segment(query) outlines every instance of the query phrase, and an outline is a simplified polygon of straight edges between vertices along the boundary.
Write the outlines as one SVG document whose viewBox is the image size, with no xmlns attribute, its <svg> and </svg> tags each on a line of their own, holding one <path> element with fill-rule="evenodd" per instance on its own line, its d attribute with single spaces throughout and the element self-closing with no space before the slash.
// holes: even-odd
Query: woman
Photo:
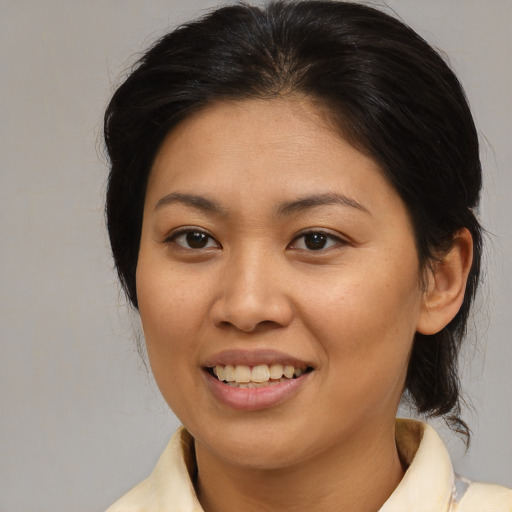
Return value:
<svg viewBox="0 0 512 512">
<path fill-rule="evenodd" d="M 469 441 L 469 432 L 460 415 L 457 357 L 479 278 L 482 230 L 474 214 L 482 184 L 476 130 L 460 84 L 438 54 L 408 27 L 379 11 L 353 3 L 307 2 L 273 3 L 262 9 L 245 5 L 222 8 L 165 36 L 143 56 L 134 71 L 115 93 L 105 115 L 105 139 L 111 162 L 107 204 L 108 229 L 120 279 L 132 304 L 140 312 L 151 367 L 160 390 L 184 427 L 175 434 L 150 477 L 113 505 L 109 511 L 355 510 L 360 511 L 512 510 L 512 490 L 455 479 L 446 450 L 433 430 L 424 423 L 395 419 L 399 401 L 405 397 L 422 415 L 442 417 Z"/>
</svg>

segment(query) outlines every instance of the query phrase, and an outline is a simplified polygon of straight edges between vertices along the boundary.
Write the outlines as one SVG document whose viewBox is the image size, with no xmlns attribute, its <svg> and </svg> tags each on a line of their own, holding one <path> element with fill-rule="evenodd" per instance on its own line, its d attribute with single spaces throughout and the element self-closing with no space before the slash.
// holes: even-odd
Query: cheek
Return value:
<svg viewBox="0 0 512 512">
<path fill-rule="evenodd" d="M 167 261 L 162 261 L 158 258 L 149 258 L 140 257 L 137 269 L 137 294 L 141 318 L 146 336 L 159 339 L 163 336 L 168 338 L 173 332 L 188 337 L 193 333 L 199 320 L 204 317 L 204 305 L 205 300 L 204 283 L 199 279 L 195 279 L 193 275 L 188 275 L 179 268 L 175 268 Z"/>
<path fill-rule="evenodd" d="M 402 374 L 406 367 L 420 311 L 421 295 L 415 261 L 412 260 L 410 265 L 390 265 L 383 262 L 353 271 L 340 272 L 338 278 L 330 280 L 328 286 L 317 287 L 313 286 L 305 288 L 304 296 L 308 298 L 304 305 L 303 312 L 308 323 L 308 327 L 322 346 L 327 364 L 336 366 L 343 369 L 341 378 L 351 379 L 357 378 L 359 382 L 378 382 L 379 378 L 391 380 L 398 373 Z"/>
<path fill-rule="evenodd" d="M 198 333 L 198 319 L 205 316 L 201 314 L 200 297 L 194 291 L 194 287 L 187 286 L 183 279 L 174 279 L 167 274 L 162 275 L 155 271 L 155 267 L 141 265 L 137 272 L 139 310 L 141 318 L 149 361 L 154 378 L 163 397 L 171 409 L 183 420 L 190 417 L 189 396 L 196 396 L 203 392 L 200 387 L 200 370 L 197 365 Z"/>
<path fill-rule="evenodd" d="M 324 354 L 323 361 L 325 372 L 319 372 L 323 380 L 321 389 L 330 390 L 325 396 L 325 407 L 337 421 L 346 423 L 348 410 L 352 419 L 377 417 L 390 411 L 396 412 L 403 390 L 414 333 L 414 329 L 411 322 L 396 311 L 391 301 L 375 300 L 373 295 L 361 294 L 356 296 L 347 293 L 339 296 L 335 308 L 316 308 L 317 318 L 315 336 L 319 341 Z M 399 317 L 398 322 L 392 316 Z"/>
<path fill-rule="evenodd" d="M 170 271 L 168 266 L 164 269 L 149 261 L 140 258 L 137 270 L 137 291 L 140 313 L 150 364 L 156 380 L 166 398 L 165 388 L 171 389 L 176 380 L 187 378 L 190 372 L 187 368 L 197 360 L 196 352 L 198 347 L 197 340 L 201 324 L 205 316 L 204 300 L 200 293 L 200 287 L 194 286 L 194 280 L 186 279 L 179 273 Z"/>
</svg>

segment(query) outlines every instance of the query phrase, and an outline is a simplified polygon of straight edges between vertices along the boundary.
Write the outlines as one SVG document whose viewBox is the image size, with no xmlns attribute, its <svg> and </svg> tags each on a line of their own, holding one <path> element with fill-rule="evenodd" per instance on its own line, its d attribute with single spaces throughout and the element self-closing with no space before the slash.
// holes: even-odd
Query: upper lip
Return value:
<svg viewBox="0 0 512 512">
<path fill-rule="evenodd" d="M 237 365 L 257 366 L 265 364 L 269 365 L 273 364 L 290 365 L 296 368 L 301 368 L 312 367 L 313 365 L 304 360 L 283 352 L 271 349 L 259 350 L 246 350 L 232 349 L 217 353 L 207 358 L 204 362 L 203 366 L 209 368 L 216 366 Z"/>
</svg>

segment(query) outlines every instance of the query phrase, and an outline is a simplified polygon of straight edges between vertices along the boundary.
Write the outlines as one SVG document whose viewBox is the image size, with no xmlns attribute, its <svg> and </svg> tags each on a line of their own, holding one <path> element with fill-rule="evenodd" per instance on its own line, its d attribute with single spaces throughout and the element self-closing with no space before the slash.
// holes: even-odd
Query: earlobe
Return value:
<svg viewBox="0 0 512 512">
<path fill-rule="evenodd" d="M 421 314 L 417 327 L 419 333 L 429 335 L 435 334 L 440 331 L 455 317 L 463 302 L 467 280 L 471 267 L 473 255 L 473 243 L 471 234 L 465 227 L 455 233 L 452 246 L 449 251 L 442 255 L 439 260 L 433 262 L 432 268 L 428 270 L 427 283 L 423 298 Z"/>
</svg>

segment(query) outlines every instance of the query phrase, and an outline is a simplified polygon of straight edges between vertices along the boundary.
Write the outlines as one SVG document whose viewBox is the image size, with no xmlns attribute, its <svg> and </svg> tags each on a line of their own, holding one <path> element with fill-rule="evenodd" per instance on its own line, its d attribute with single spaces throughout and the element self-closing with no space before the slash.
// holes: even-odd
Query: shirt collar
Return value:
<svg viewBox="0 0 512 512">
<path fill-rule="evenodd" d="M 379 512 L 447 512 L 451 510 L 453 503 L 454 475 L 449 455 L 443 443 L 433 428 L 422 422 L 406 419 L 397 419 L 395 426 L 397 447 L 403 464 L 408 467 L 400 484 L 381 508 Z M 204 512 L 196 496 L 194 487 L 197 471 L 193 438 L 182 426 L 174 435 L 164 451 L 151 475 L 112 507 L 108 512 L 140 512 L 150 510 L 154 512 Z"/>
<path fill-rule="evenodd" d="M 395 425 L 395 435 L 397 446 L 401 460 L 408 468 L 399 485 L 378 512 L 409 512 L 413 510 L 417 512 L 447 512 L 451 510 L 453 504 L 454 484 L 454 474 L 449 455 L 442 441 L 433 428 L 425 423 L 408 419 L 397 419 Z"/>
</svg>

